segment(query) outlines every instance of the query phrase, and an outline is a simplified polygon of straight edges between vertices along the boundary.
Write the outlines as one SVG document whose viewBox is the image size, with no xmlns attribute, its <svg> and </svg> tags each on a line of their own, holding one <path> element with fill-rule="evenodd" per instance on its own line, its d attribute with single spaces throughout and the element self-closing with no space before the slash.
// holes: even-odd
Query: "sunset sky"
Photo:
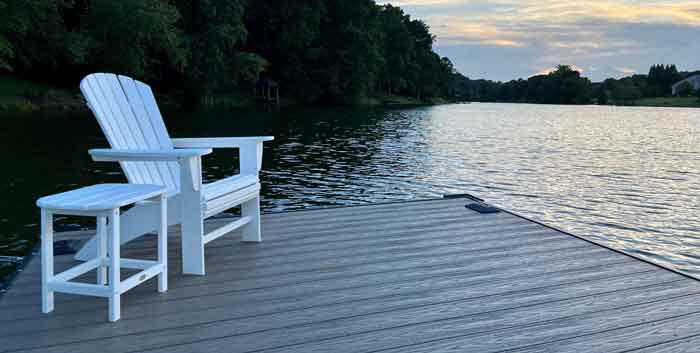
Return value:
<svg viewBox="0 0 700 353">
<path fill-rule="evenodd" d="M 471 78 L 485 78 L 497 80 L 508 80 L 543 72 L 558 64 L 572 64 L 595 82 L 608 77 L 620 77 L 635 73 L 647 73 L 650 65 L 657 63 L 674 63 L 682 70 L 700 70 L 700 0 L 651 1 L 609 0 L 594 1 L 588 0 L 492 0 L 398 0 L 378 2 L 400 6 L 413 17 L 423 19 L 437 37 L 436 49 L 441 55 L 450 57 L 459 71 Z"/>
</svg>

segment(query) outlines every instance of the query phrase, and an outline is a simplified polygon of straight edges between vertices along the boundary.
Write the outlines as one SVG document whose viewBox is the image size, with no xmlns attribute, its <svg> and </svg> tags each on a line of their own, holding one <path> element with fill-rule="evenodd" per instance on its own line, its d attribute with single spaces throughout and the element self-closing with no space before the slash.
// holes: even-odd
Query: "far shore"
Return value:
<svg viewBox="0 0 700 353">
<path fill-rule="evenodd" d="M 0 76 L 0 112 L 5 111 L 27 112 L 40 111 L 87 111 L 83 98 L 79 90 L 36 83 L 10 76 Z M 438 97 L 428 100 L 419 100 L 414 97 L 384 94 L 371 97 L 361 98 L 353 105 L 364 106 L 409 107 L 451 103 Z M 240 90 L 227 93 L 218 93 L 212 97 L 213 102 L 209 108 L 226 110 L 249 107 L 261 104 L 256 102 L 248 90 Z M 181 109 L 177 94 L 165 94 L 156 96 L 159 102 L 166 109 Z M 282 97 L 280 105 L 287 106 L 305 104 L 288 98 Z"/>
<path fill-rule="evenodd" d="M 35 83 L 9 76 L 0 76 L 0 112 L 7 111 L 22 112 L 45 111 L 86 112 L 87 108 L 78 89 L 72 89 Z M 382 95 L 374 97 L 360 98 L 354 105 L 359 106 L 381 106 L 397 108 L 444 104 L 448 104 L 453 102 L 438 98 L 427 101 L 422 101 L 412 97 L 397 95 Z M 696 97 L 654 97 L 622 102 L 609 102 L 613 106 L 668 107 L 689 108 L 700 108 L 700 100 Z M 210 109 L 230 110 L 255 106 L 256 102 L 246 89 L 229 93 L 221 93 L 214 96 L 213 103 Z M 176 95 L 161 95 L 157 98 L 166 109 L 181 109 Z M 302 105 L 305 104 L 291 99 L 281 98 L 281 106 Z M 514 103 L 512 102 L 496 102 L 500 103 Z"/>
</svg>

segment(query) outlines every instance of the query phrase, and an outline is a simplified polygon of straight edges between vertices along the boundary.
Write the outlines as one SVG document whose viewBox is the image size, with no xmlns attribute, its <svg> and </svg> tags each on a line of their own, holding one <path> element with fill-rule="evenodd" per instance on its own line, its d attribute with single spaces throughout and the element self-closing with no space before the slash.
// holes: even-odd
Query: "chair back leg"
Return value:
<svg viewBox="0 0 700 353">
<path fill-rule="evenodd" d="M 260 209 L 260 199 L 259 195 L 254 198 L 243 203 L 242 206 L 242 217 L 251 217 L 252 219 L 249 223 L 242 228 L 242 240 L 245 242 L 261 242 Z"/>
</svg>

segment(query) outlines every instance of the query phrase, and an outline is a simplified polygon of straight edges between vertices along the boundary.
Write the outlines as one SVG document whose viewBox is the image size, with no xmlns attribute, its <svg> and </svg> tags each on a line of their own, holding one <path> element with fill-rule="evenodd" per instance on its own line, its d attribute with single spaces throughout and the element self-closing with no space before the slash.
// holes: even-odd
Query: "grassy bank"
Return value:
<svg viewBox="0 0 700 353">
<path fill-rule="evenodd" d="M 359 105 L 372 106 L 403 107 L 426 105 L 443 104 L 448 103 L 447 101 L 441 98 L 432 98 L 427 101 L 418 100 L 417 98 L 408 96 L 394 95 L 383 94 L 381 95 L 360 99 L 355 103 Z"/>
<path fill-rule="evenodd" d="M 78 89 L 67 89 L 29 81 L 6 75 L 0 77 L 0 111 L 8 110 L 29 112 L 39 110 L 63 110 L 68 111 L 85 110 L 84 101 Z M 258 104 L 251 93 L 251 89 L 242 88 L 231 92 L 214 94 L 206 103 L 209 109 L 218 110 L 228 110 L 248 107 Z M 413 97 L 394 95 L 382 95 L 359 99 L 354 104 L 368 106 L 380 106 L 403 107 L 436 104 L 444 104 L 448 102 L 440 98 L 436 98 L 429 101 L 421 101 Z M 159 105 L 174 108 L 179 108 L 179 100 L 176 95 L 156 95 Z M 281 106 L 303 104 L 298 101 L 284 96 L 281 97 Z"/>
<path fill-rule="evenodd" d="M 656 107 L 700 107 L 700 100 L 696 97 L 656 97 L 654 98 L 644 98 L 634 101 L 631 105 L 635 106 Z"/>
<path fill-rule="evenodd" d="M 29 81 L 10 76 L 0 76 L 0 110 L 34 111 L 39 109 L 64 110 L 85 110 L 84 102 L 77 88 L 72 90 Z"/>
</svg>

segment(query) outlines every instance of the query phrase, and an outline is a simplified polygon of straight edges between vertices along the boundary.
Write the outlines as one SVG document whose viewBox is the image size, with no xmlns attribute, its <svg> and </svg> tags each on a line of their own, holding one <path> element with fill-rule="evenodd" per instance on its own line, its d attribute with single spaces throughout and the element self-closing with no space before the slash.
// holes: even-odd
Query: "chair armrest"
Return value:
<svg viewBox="0 0 700 353">
<path fill-rule="evenodd" d="M 176 148 L 239 148 L 247 145 L 274 140 L 274 136 L 256 136 L 254 137 L 224 137 L 202 138 L 178 138 L 170 139 Z"/>
<path fill-rule="evenodd" d="M 175 147 L 196 148 L 239 148 L 240 162 L 240 170 L 241 174 L 257 175 L 261 168 L 262 164 L 263 142 L 273 140 L 274 136 L 259 136 L 255 137 L 235 137 L 213 138 L 188 138 L 172 139 L 172 142 Z"/>
<path fill-rule="evenodd" d="M 91 149 L 89 152 L 94 161 L 140 162 L 149 161 L 168 161 L 177 162 L 180 166 L 180 182 L 181 192 L 195 192 L 201 190 L 202 178 L 201 157 L 212 152 L 210 148 L 202 149 L 184 149 L 162 150 L 130 150 L 108 149 Z"/>
<path fill-rule="evenodd" d="M 130 150 L 108 149 L 93 149 L 89 150 L 89 153 L 92 157 L 94 161 L 115 161 L 119 162 L 138 161 L 176 161 L 184 159 L 206 155 L 213 151 L 209 148 L 202 149 L 185 149 L 163 150 Z"/>
</svg>

